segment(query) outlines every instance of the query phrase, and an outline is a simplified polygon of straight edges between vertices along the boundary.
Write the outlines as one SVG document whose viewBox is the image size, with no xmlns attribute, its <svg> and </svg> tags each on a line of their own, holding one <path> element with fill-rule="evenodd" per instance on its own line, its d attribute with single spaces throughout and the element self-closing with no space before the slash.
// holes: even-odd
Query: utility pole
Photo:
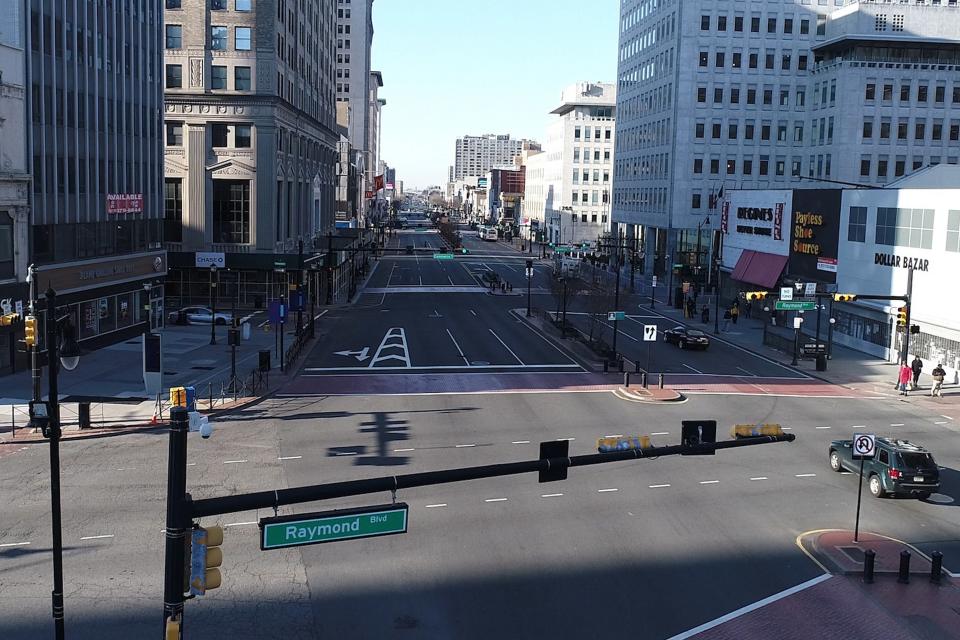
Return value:
<svg viewBox="0 0 960 640">
<path fill-rule="evenodd" d="M 615 256 L 616 273 L 615 288 L 615 295 L 614 310 L 615 312 L 619 311 L 620 277 L 620 272 L 621 272 L 619 259 Z M 614 357 L 614 364 L 616 365 L 619 361 L 617 349 L 618 327 L 619 320 L 617 319 L 618 315 L 614 315 L 614 324 L 612 346 Z"/>
<path fill-rule="evenodd" d="M 186 502 L 186 489 L 188 414 L 185 407 L 175 406 L 170 409 L 170 432 L 168 452 L 167 501 L 165 535 L 164 610 L 164 629 L 169 621 L 178 623 L 182 631 L 182 618 L 184 601 L 183 574 L 185 562 L 185 541 L 189 531 L 190 520 L 184 509 Z"/>
<path fill-rule="evenodd" d="M 58 367 L 59 363 L 57 337 L 56 295 L 51 286 L 46 292 L 46 342 L 48 374 L 48 411 L 50 419 L 49 435 L 50 445 L 49 451 L 51 482 L 51 517 L 54 584 L 52 594 L 52 614 L 54 619 L 56 640 L 64 640 L 65 634 L 63 588 L 63 557 L 59 443 L 61 435 L 60 409 L 58 394 Z"/>
<path fill-rule="evenodd" d="M 527 299 L 527 306 L 526 317 L 531 317 L 531 288 L 532 278 L 534 271 L 532 258 L 526 261 L 527 291 L 528 294 Z"/>
<path fill-rule="evenodd" d="M 30 347 L 31 374 L 32 382 L 32 399 L 38 402 L 41 398 L 41 369 L 39 361 L 39 353 L 40 345 L 34 344 Z M 31 263 L 28 270 L 28 277 L 30 284 L 30 291 L 29 314 L 36 318 L 38 314 L 37 302 L 38 296 L 37 270 Z"/>
<path fill-rule="evenodd" d="M 216 329 L 215 331 L 216 322 L 216 266 L 211 264 L 210 271 L 210 293 L 211 315 L 211 336 L 210 345 L 216 345 Z"/>
<path fill-rule="evenodd" d="M 716 271 L 715 274 L 715 292 L 714 299 L 715 303 L 714 316 L 714 331 L 715 335 L 719 335 L 719 303 L 721 288 L 721 279 L 720 260 L 719 256 L 715 256 L 714 261 Z"/>
<path fill-rule="evenodd" d="M 902 343 L 901 363 L 908 363 L 911 324 L 912 291 L 913 287 L 914 267 L 909 267 L 908 272 L 906 303 L 906 314 L 904 332 L 904 337 Z"/>
</svg>

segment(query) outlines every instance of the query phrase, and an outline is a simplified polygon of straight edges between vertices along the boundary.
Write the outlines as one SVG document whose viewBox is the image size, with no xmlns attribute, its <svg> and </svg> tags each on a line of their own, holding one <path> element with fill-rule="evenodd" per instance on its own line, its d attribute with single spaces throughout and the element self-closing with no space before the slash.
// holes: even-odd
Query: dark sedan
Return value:
<svg viewBox="0 0 960 640">
<path fill-rule="evenodd" d="M 710 344 L 709 338 L 701 331 L 694 329 L 688 329 L 682 326 L 678 326 L 664 331 L 664 341 L 669 344 L 676 344 L 682 349 L 699 349 L 706 350 Z"/>
</svg>

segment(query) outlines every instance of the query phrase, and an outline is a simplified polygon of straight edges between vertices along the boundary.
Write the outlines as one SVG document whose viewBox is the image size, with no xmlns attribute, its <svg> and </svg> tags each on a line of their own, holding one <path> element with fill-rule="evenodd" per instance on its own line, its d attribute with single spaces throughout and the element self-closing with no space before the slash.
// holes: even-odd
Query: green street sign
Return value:
<svg viewBox="0 0 960 640">
<path fill-rule="evenodd" d="M 779 311 L 807 311 L 814 310 L 816 306 L 815 301 L 777 301 L 775 304 L 775 309 Z"/>
<path fill-rule="evenodd" d="M 268 550 L 338 541 L 405 533 L 407 529 L 409 506 L 403 502 L 394 504 L 308 514 L 299 514 L 261 519 L 259 524 L 261 532 L 261 550 Z"/>
<path fill-rule="evenodd" d="M 608 321 L 622 321 L 626 319 L 625 312 L 623 311 L 609 311 L 608 314 Z"/>
<path fill-rule="evenodd" d="M 572 250 L 572 248 L 568 246 L 559 246 L 555 248 L 555 252 L 558 253 L 570 253 Z"/>
<path fill-rule="evenodd" d="M 454 260 L 454 255 L 450 253 L 433 253 L 433 258 L 437 260 Z"/>
</svg>

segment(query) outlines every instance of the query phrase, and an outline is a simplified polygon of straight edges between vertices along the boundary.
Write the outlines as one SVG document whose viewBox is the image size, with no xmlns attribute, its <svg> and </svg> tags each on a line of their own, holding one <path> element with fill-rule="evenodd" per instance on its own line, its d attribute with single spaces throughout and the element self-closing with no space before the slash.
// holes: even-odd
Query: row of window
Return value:
<svg viewBox="0 0 960 640">
<path fill-rule="evenodd" d="M 46 263 L 54 261 L 63 262 L 71 260 L 141 252 L 158 245 L 162 240 L 161 220 L 157 219 L 145 219 L 102 222 L 76 223 L 62 223 L 43 225 L 32 225 L 32 257 L 40 263 Z"/>
<path fill-rule="evenodd" d="M 774 133 L 776 142 L 787 142 L 802 143 L 804 139 L 804 122 L 795 120 L 792 124 L 787 121 L 778 121 L 775 126 L 772 121 L 763 120 L 759 126 L 759 130 L 754 120 L 746 120 L 741 128 L 740 121 L 730 121 L 726 123 L 726 140 L 739 140 L 742 131 L 743 140 L 754 140 L 757 136 L 762 141 L 771 141 Z M 716 140 L 724 138 L 723 122 L 713 121 L 710 125 L 710 138 Z M 706 123 L 698 120 L 695 124 L 694 139 L 703 140 L 706 136 Z M 833 120 L 832 116 L 829 120 L 829 126 L 823 131 L 826 144 L 832 143 L 833 133 Z"/>
<path fill-rule="evenodd" d="M 776 157 L 771 161 L 770 155 L 759 155 L 758 157 L 750 156 L 739 159 L 739 175 L 746 176 L 769 176 L 784 177 L 788 175 L 794 177 L 802 175 L 802 160 L 798 157 L 794 157 L 789 160 L 790 168 L 788 173 L 787 157 Z M 808 173 L 812 177 L 829 177 L 832 172 L 832 159 L 831 154 L 822 155 L 809 157 Z M 707 167 L 709 175 L 721 175 L 721 168 L 724 175 L 738 175 L 738 158 L 728 158 L 724 161 L 717 157 L 709 158 Z M 700 175 L 704 173 L 705 165 L 705 159 L 701 157 L 695 157 L 693 163 L 693 174 Z M 699 198 L 695 196 L 695 202 L 699 202 Z M 697 204 L 693 208 L 700 208 Z"/>
<path fill-rule="evenodd" d="M 875 137 L 880 140 L 889 140 L 895 131 L 897 140 L 907 141 L 911 130 L 910 119 L 897 119 L 895 123 L 888 116 L 880 119 L 879 127 L 875 127 L 875 118 L 864 118 L 861 132 L 863 140 L 870 140 Z M 927 132 L 929 128 L 931 141 L 941 141 L 944 137 L 944 121 L 940 119 L 934 119 L 928 128 L 926 119 L 915 119 L 912 124 L 913 140 L 922 142 L 927 140 Z M 947 122 L 949 141 L 960 141 L 960 121 L 952 120 Z"/>
<path fill-rule="evenodd" d="M 248 12 L 252 11 L 252 0 L 233 0 L 234 4 L 234 10 L 240 12 Z M 209 6 L 211 10 L 228 10 L 228 0 L 209 0 Z M 182 0 L 165 0 L 165 9 L 182 9 Z"/>
<path fill-rule="evenodd" d="M 229 46 L 229 27 L 215 25 L 210 27 L 210 49 L 215 50 L 227 50 Z M 183 49 L 183 29 L 181 24 L 165 24 L 165 49 Z M 234 49 L 240 51 L 250 51 L 252 47 L 252 27 L 234 27 Z"/>
<path fill-rule="evenodd" d="M 603 204 L 608 204 L 610 200 L 609 191 L 605 190 L 601 192 L 597 190 L 593 190 L 592 192 L 585 191 L 579 192 L 579 200 L 577 191 L 572 191 L 572 202 L 575 204 L 590 204 L 594 205 Z"/>
<path fill-rule="evenodd" d="M 784 34 L 794 34 L 795 22 L 799 34 L 806 35 L 810 33 L 810 19 L 802 18 L 797 22 L 793 16 L 786 16 L 780 21 L 777 16 L 769 16 L 766 21 L 766 33 L 771 34 L 782 33 L 778 29 L 778 24 Z M 709 31 L 713 28 L 719 32 L 727 32 L 729 27 L 734 32 L 743 32 L 745 27 L 745 16 L 735 15 L 732 21 L 728 21 L 728 15 L 719 15 L 715 17 L 708 15 L 701 15 L 700 31 Z M 760 15 L 751 15 L 749 23 L 749 32 L 754 33 L 761 33 L 762 19 Z M 817 28 L 817 35 L 824 35 L 826 19 L 818 17 Z"/>
<path fill-rule="evenodd" d="M 712 103 L 717 105 L 738 104 L 754 105 L 758 104 L 758 95 L 762 106 L 773 106 L 776 96 L 776 106 L 790 106 L 791 100 L 791 86 L 780 86 L 776 91 L 772 85 L 765 85 L 759 88 L 755 85 L 748 85 L 745 93 L 740 85 L 729 86 L 722 85 L 712 87 Z M 806 105 L 806 87 L 794 87 L 793 92 L 793 106 L 802 107 Z M 711 93 L 706 85 L 697 86 L 696 100 L 698 104 L 706 104 Z M 831 99 L 835 99 L 835 87 L 834 89 Z"/>
<path fill-rule="evenodd" d="M 612 127 L 605 127 L 602 132 L 600 127 L 595 127 L 587 126 L 582 128 L 578 126 L 574 128 L 574 140 L 591 140 L 591 131 L 593 135 L 592 139 L 596 141 L 612 141 Z"/>
<path fill-rule="evenodd" d="M 242 124 L 208 123 L 210 134 L 211 148 L 250 148 L 252 144 L 252 125 Z M 166 147 L 182 147 L 184 143 L 183 133 L 184 129 L 184 122 L 169 121 L 165 123 L 166 133 Z"/>
<path fill-rule="evenodd" d="M 575 147 L 573 150 L 573 162 L 578 163 L 582 162 L 587 164 L 591 163 L 591 157 L 593 163 L 601 163 L 601 153 L 602 155 L 602 162 L 608 162 L 611 158 L 611 152 L 608 150 L 593 149 L 592 154 L 590 148 L 584 148 L 581 156 L 581 148 Z"/>
<path fill-rule="evenodd" d="M 910 80 L 902 80 L 899 85 L 898 94 L 900 102 L 909 102 L 913 97 L 917 104 L 927 104 L 930 100 L 930 85 L 923 81 L 918 81 L 915 87 Z M 875 82 L 869 82 L 865 84 L 864 97 L 865 101 L 874 101 L 878 99 L 878 88 L 879 90 L 879 99 L 883 102 L 892 102 L 895 90 L 895 83 L 889 82 L 879 85 Z M 937 104 L 944 104 L 947 89 L 946 83 L 933 86 L 933 102 Z M 960 104 L 960 84 L 951 86 L 951 104 Z"/>
<path fill-rule="evenodd" d="M 251 66 L 233 66 L 233 87 L 228 86 L 228 66 L 212 65 L 211 68 L 209 88 L 213 90 L 225 90 L 232 89 L 238 91 L 248 91 L 252 90 L 251 75 Z M 167 64 L 165 70 L 165 89 L 178 89 L 183 87 L 183 69 L 181 64 Z"/>
<path fill-rule="evenodd" d="M 617 189 L 614 193 L 614 205 L 622 209 L 640 212 L 665 212 L 667 200 L 667 189 L 660 187 L 638 189 Z"/>
<path fill-rule="evenodd" d="M 784 71 L 790 71 L 794 69 L 794 52 L 780 52 L 778 57 L 776 50 L 768 49 L 764 55 L 764 69 L 769 70 L 778 69 Z M 743 52 L 733 51 L 730 58 L 730 69 L 743 69 Z M 759 51 L 749 51 L 747 55 L 747 69 L 759 69 Z M 809 56 L 805 53 L 796 55 L 796 71 L 807 71 L 809 63 Z M 714 68 L 725 68 L 727 59 L 725 51 L 714 51 Z M 710 52 L 701 50 L 698 55 L 698 67 L 705 68 L 710 66 Z"/>
<path fill-rule="evenodd" d="M 589 170 L 583 170 L 573 169 L 573 184 L 578 184 L 581 182 L 580 178 L 582 173 L 582 183 L 586 184 L 590 183 L 591 173 Z M 592 180 L 596 183 L 601 181 L 601 171 L 596 169 L 592 171 Z M 602 182 L 605 184 L 610 182 L 610 173 L 607 169 L 602 172 Z"/>
<path fill-rule="evenodd" d="M 875 244 L 928 249 L 933 249 L 933 230 L 935 215 L 934 209 L 878 207 L 875 231 Z M 850 207 L 847 239 L 851 242 L 865 242 L 867 226 L 867 208 L 859 206 Z M 960 251 L 958 240 L 960 236 L 960 211 L 949 211 L 946 250 L 955 252 Z"/>
<path fill-rule="evenodd" d="M 875 177 L 879 179 L 884 179 L 891 176 L 890 169 L 894 178 L 906 175 L 907 160 L 906 156 L 895 156 L 891 166 L 890 155 L 878 155 L 875 160 L 872 155 L 862 155 L 860 162 L 860 176 L 864 178 Z M 928 164 L 937 165 L 941 163 L 941 156 L 931 156 L 927 162 L 923 156 L 913 156 L 910 167 L 913 172 Z M 946 164 L 958 164 L 957 157 L 949 156 Z"/>
</svg>

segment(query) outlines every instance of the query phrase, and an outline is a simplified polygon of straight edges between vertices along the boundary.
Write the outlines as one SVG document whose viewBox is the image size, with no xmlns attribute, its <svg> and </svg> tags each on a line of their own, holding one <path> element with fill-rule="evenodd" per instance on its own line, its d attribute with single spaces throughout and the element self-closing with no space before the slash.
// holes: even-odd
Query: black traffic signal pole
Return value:
<svg viewBox="0 0 960 640">
<path fill-rule="evenodd" d="M 46 303 L 46 344 L 48 375 L 48 409 L 50 422 L 49 429 L 49 451 L 51 482 L 51 516 L 53 563 L 52 615 L 54 622 L 56 640 L 63 640 L 65 636 L 63 581 L 63 557 L 59 442 L 61 437 L 60 409 L 58 391 L 59 355 L 55 292 L 50 286 L 45 293 Z"/>
<path fill-rule="evenodd" d="M 186 491 L 186 472 L 188 421 L 188 414 L 185 407 L 172 407 L 170 411 L 171 418 L 168 457 L 167 498 L 164 591 L 164 631 L 168 621 L 175 620 L 181 622 L 181 638 L 182 636 L 182 618 L 184 598 L 185 566 L 185 543 L 191 521 L 187 509 L 189 497 Z"/>
</svg>

